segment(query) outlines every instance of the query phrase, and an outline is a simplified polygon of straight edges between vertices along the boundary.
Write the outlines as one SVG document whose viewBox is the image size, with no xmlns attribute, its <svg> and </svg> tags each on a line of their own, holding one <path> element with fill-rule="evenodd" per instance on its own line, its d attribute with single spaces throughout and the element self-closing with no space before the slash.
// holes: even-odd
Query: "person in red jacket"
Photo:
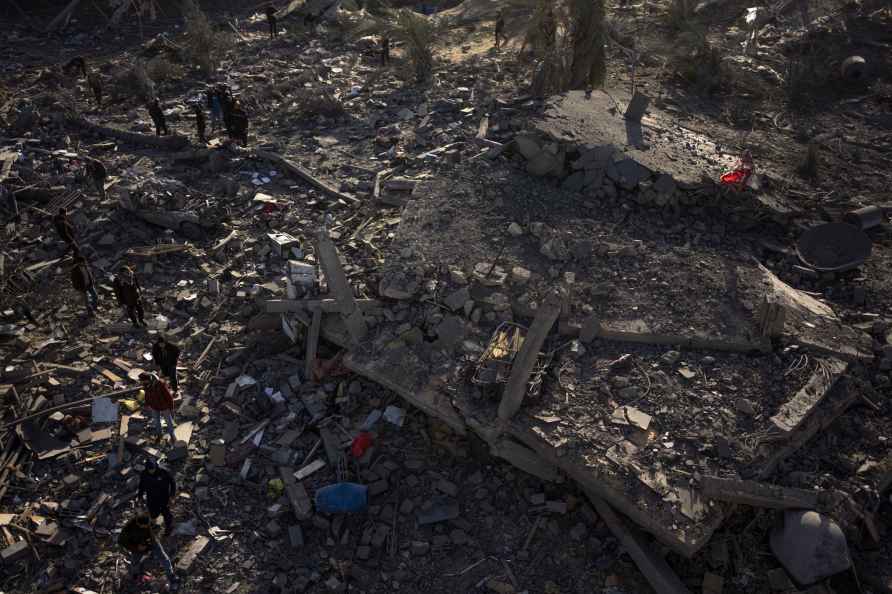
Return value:
<svg viewBox="0 0 892 594">
<path fill-rule="evenodd" d="M 171 393 L 167 385 L 156 375 L 152 373 L 142 373 L 139 378 L 144 388 L 145 394 L 145 403 L 153 417 L 155 428 L 160 437 L 162 430 L 161 416 L 163 416 L 167 424 L 167 429 L 171 439 L 171 443 L 175 443 L 176 440 L 174 432 L 175 424 L 173 416 L 174 401 Z"/>
</svg>

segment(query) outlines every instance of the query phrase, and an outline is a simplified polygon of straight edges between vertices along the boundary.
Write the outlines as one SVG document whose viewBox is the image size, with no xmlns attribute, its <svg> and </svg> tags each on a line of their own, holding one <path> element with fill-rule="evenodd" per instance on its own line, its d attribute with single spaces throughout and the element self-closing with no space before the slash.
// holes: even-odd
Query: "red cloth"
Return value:
<svg viewBox="0 0 892 594">
<path fill-rule="evenodd" d="M 352 454 L 355 458 L 359 458 L 372 446 L 373 442 L 372 435 L 367 432 L 360 432 L 354 439 L 351 446 L 351 450 Z"/>
<path fill-rule="evenodd" d="M 172 410 L 174 407 L 174 399 L 168 387 L 163 381 L 159 379 L 150 386 L 145 389 L 145 404 L 154 410 L 163 411 Z"/>
</svg>

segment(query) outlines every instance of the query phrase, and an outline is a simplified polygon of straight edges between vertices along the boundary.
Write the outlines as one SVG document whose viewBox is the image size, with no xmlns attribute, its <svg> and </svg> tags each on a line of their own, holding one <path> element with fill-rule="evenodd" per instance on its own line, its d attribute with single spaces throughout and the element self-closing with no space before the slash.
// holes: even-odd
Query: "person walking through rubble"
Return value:
<svg viewBox="0 0 892 594">
<path fill-rule="evenodd" d="M 499 10 L 495 24 L 494 32 L 495 42 L 495 48 L 498 49 L 500 48 L 500 42 L 507 42 L 507 38 L 504 31 L 505 27 L 504 15 L 502 10 Z"/>
<path fill-rule="evenodd" d="M 152 354 L 153 358 L 160 369 L 163 376 L 167 378 L 170 383 L 170 387 L 174 394 L 178 393 L 177 368 L 177 364 L 181 351 L 179 347 L 163 335 L 159 334 L 152 348 Z"/>
<path fill-rule="evenodd" d="M 390 39 L 386 36 L 382 36 L 381 41 L 381 62 L 382 66 L 390 65 Z"/>
<path fill-rule="evenodd" d="M 63 257 L 70 250 L 78 251 L 78 246 L 75 237 L 75 232 L 74 227 L 70 221 L 65 207 L 61 207 L 58 212 L 53 218 L 53 223 L 60 237 L 67 245 L 65 252 L 63 252 Z"/>
<path fill-rule="evenodd" d="M 145 403 L 152 417 L 157 434 L 161 437 L 162 429 L 162 416 L 167 423 L 167 430 L 173 444 L 176 440 L 174 431 L 175 425 L 173 416 L 174 400 L 169 388 L 156 374 L 145 372 L 138 376 L 145 392 Z"/>
<path fill-rule="evenodd" d="M 169 134 L 169 130 L 167 126 L 166 119 L 158 99 L 155 98 L 149 102 L 147 108 L 155 126 L 157 136 L 167 135 Z"/>
<path fill-rule="evenodd" d="M 107 177 L 107 171 L 105 166 L 100 160 L 89 157 L 84 157 L 85 165 L 85 171 L 87 175 L 94 183 L 99 194 L 102 199 L 106 198 L 105 184 Z"/>
<path fill-rule="evenodd" d="M 230 138 L 241 142 L 242 146 L 247 146 L 248 142 L 248 137 L 249 119 L 240 102 L 237 99 L 233 101 L 230 111 L 227 124 L 227 133 Z"/>
<path fill-rule="evenodd" d="M 149 459 L 146 463 L 143 471 L 140 476 L 137 498 L 138 501 L 145 501 L 150 519 L 155 522 L 159 515 L 163 517 L 165 525 L 165 537 L 172 532 L 174 523 L 172 514 L 169 507 L 172 499 L 176 493 L 176 483 L 168 470 L 159 466 L 155 460 Z"/>
<path fill-rule="evenodd" d="M 196 130 L 198 138 L 201 143 L 206 143 L 206 120 L 202 106 L 200 103 L 197 102 L 192 104 L 192 109 L 195 116 L 196 126 Z"/>
<path fill-rule="evenodd" d="M 101 77 L 95 72 L 90 72 L 87 76 L 87 83 L 95 99 L 97 108 L 101 108 L 102 104 L 103 90 Z"/>
<path fill-rule="evenodd" d="M 130 554 L 130 565 L 129 576 L 131 580 L 139 579 L 143 564 L 148 557 L 152 555 L 156 556 L 161 562 L 167 577 L 170 591 L 175 592 L 179 586 L 179 582 L 170 559 L 153 529 L 150 518 L 146 515 L 141 514 L 127 522 L 121 531 L 117 543 Z"/>
<path fill-rule="evenodd" d="M 146 327 L 147 325 L 144 319 L 144 311 L 142 300 L 141 287 L 134 271 L 129 266 L 122 266 L 119 272 L 115 277 L 113 284 L 115 294 L 120 306 L 124 308 L 133 324 L 134 328 Z"/>
<path fill-rule="evenodd" d="M 71 280 L 73 288 L 77 291 L 83 294 L 87 309 L 90 315 L 95 315 L 98 305 L 98 296 L 95 289 L 93 276 L 85 257 L 76 251 L 74 257 L 74 262 L 71 269 Z"/>
<path fill-rule="evenodd" d="M 277 29 L 277 25 L 276 10 L 274 6 L 268 5 L 265 10 L 266 17 L 268 22 L 269 28 L 270 39 L 275 39 L 278 33 Z"/>
</svg>

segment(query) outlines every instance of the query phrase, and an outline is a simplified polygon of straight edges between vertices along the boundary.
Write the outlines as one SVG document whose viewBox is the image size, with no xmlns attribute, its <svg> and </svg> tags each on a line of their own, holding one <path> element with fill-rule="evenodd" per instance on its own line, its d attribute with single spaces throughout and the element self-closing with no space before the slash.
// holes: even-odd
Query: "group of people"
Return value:
<svg viewBox="0 0 892 594">
<path fill-rule="evenodd" d="M 213 87 L 206 92 L 207 102 L 211 115 L 212 130 L 216 131 L 222 122 L 227 134 L 230 138 L 244 146 L 248 145 L 249 118 L 241 102 L 232 93 L 231 89 L 226 84 L 222 83 Z M 157 97 L 147 103 L 147 109 L 154 124 L 156 136 L 169 136 L 170 132 L 163 109 Z M 196 133 L 200 142 L 206 142 L 206 120 L 203 107 L 201 102 L 195 101 L 190 104 L 191 110 L 195 118 Z"/>
</svg>

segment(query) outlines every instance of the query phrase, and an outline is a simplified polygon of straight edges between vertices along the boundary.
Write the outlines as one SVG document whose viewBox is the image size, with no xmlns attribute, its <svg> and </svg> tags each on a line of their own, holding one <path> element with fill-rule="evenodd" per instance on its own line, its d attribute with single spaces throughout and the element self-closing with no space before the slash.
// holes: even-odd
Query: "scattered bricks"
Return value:
<svg viewBox="0 0 892 594">
<path fill-rule="evenodd" d="M 297 525 L 293 525 L 288 528 L 289 536 L 289 540 L 292 548 L 299 548 L 304 546 L 304 539 L 303 532 L 301 526 Z"/>
<path fill-rule="evenodd" d="M 431 547 L 430 543 L 421 541 L 413 541 L 411 544 L 411 554 L 414 556 L 423 556 L 429 553 Z"/>
<path fill-rule="evenodd" d="M 31 554 L 31 550 L 27 542 L 23 540 L 17 542 L 0 552 L 0 557 L 4 565 L 27 558 Z"/>
<path fill-rule="evenodd" d="M 784 568 L 778 568 L 768 572 L 767 574 L 769 585 L 772 591 L 781 592 L 795 589 Z"/>
<path fill-rule="evenodd" d="M 458 494 L 458 487 L 453 483 L 442 478 L 435 486 L 436 489 L 447 495 L 451 497 L 456 497 Z"/>
<path fill-rule="evenodd" d="M 368 488 L 369 488 L 368 495 L 372 497 L 382 494 L 387 491 L 388 487 L 389 487 L 388 483 L 385 479 L 381 479 L 370 484 Z"/>
<path fill-rule="evenodd" d="M 356 557 L 359 559 L 364 561 L 369 559 L 371 554 L 371 548 L 366 545 L 360 545 L 356 551 Z"/>
<path fill-rule="evenodd" d="M 706 573 L 703 578 L 702 589 L 702 594 L 722 594 L 724 582 L 723 577 L 712 573 Z"/>
<path fill-rule="evenodd" d="M 384 544 L 386 540 L 390 530 L 388 526 L 383 524 L 378 524 L 375 528 L 371 540 L 371 546 L 374 548 L 381 548 Z"/>
<path fill-rule="evenodd" d="M 412 512 L 414 508 L 414 502 L 410 499 L 405 499 L 401 504 L 399 510 L 400 514 L 404 515 L 408 515 Z"/>
<path fill-rule="evenodd" d="M 268 535 L 274 538 L 278 537 L 281 533 L 282 530 L 280 525 L 273 519 L 265 526 L 265 530 Z"/>
</svg>

